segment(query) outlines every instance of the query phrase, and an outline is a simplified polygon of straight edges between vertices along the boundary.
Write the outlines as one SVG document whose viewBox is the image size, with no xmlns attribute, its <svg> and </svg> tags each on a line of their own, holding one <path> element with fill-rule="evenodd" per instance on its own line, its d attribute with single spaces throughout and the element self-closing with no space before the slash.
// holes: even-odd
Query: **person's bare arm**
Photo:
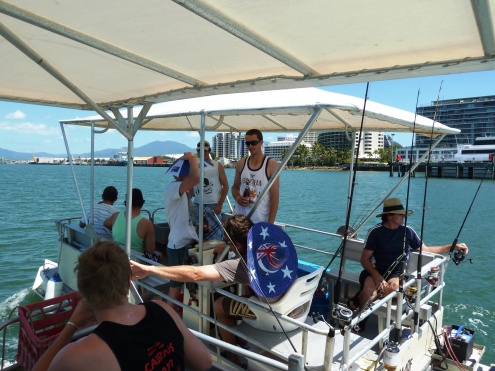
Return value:
<svg viewBox="0 0 495 371">
<path fill-rule="evenodd" d="M 143 236 L 144 240 L 144 250 L 149 253 L 154 253 L 155 251 L 155 245 L 154 230 L 152 222 L 149 220 L 144 218 L 142 219 L 141 219 L 138 225 L 138 234 L 139 236 Z"/>
<path fill-rule="evenodd" d="M 142 279 L 150 275 L 155 275 L 179 282 L 215 281 L 223 281 L 224 279 L 214 267 L 214 265 L 196 266 L 189 265 L 171 266 L 163 266 L 143 265 L 131 260 L 130 263 L 133 276 L 133 279 Z"/>
<path fill-rule="evenodd" d="M 104 227 L 111 231 L 113 227 L 113 223 L 114 224 L 117 217 L 119 213 L 120 212 L 117 212 L 113 214 L 103 222 Z"/>
<path fill-rule="evenodd" d="M 423 244 L 423 252 L 430 252 L 438 254 L 445 254 L 450 252 L 451 245 L 430 246 L 425 246 L 427 245 Z M 469 249 L 465 243 L 457 243 L 454 249 L 455 250 L 461 250 L 467 255 L 469 251 Z"/>
<path fill-rule="evenodd" d="M 212 365 L 212 358 L 206 346 L 195 336 L 192 333 L 187 327 L 175 311 L 168 305 L 162 301 L 154 301 L 165 310 L 167 311 L 177 325 L 184 338 L 184 350 L 185 362 L 187 370 L 204 371 L 210 369 Z"/>
<path fill-rule="evenodd" d="M 187 191 L 192 190 L 195 185 L 199 183 L 199 166 L 195 155 L 190 152 L 185 152 L 181 159 L 188 160 L 190 169 L 189 168 L 189 173 L 181 183 L 179 190 L 179 194 L 181 195 Z"/>
<path fill-rule="evenodd" d="M 64 352 L 65 348 L 71 341 L 74 334 L 77 330 L 77 327 L 81 328 L 92 318 L 94 318 L 94 314 L 82 299 L 76 307 L 70 319 L 70 323 L 66 324 L 52 345 L 45 351 L 36 364 L 33 369 L 33 371 L 42 371 L 50 369 L 55 370 L 60 369 L 59 366 L 64 359 Z"/>
<path fill-rule="evenodd" d="M 231 189 L 232 196 L 233 196 L 237 204 L 241 205 L 242 206 L 247 206 L 249 203 L 249 199 L 243 197 L 240 190 L 241 184 L 241 172 L 243 167 L 246 160 L 246 158 L 239 160 L 236 166 L 236 170 L 235 175 L 234 182 Z"/>
<path fill-rule="evenodd" d="M 277 178 L 272 186 L 269 191 L 270 199 L 268 222 L 274 224 L 275 220 L 278 209 L 279 201 L 279 194 L 280 182 L 278 176 Z M 268 175 L 270 179 L 275 172 L 278 166 L 278 163 L 270 158 L 268 165 Z"/>
<path fill-rule="evenodd" d="M 215 214 L 220 214 L 222 210 L 223 205 L 228 193 L 228 182 L 224 167 L 221 163 L 218 163 L 218 166 L 219 180 L 222 187 L 219 201 L 218 202 L 214 209 Z"/>
</svg>

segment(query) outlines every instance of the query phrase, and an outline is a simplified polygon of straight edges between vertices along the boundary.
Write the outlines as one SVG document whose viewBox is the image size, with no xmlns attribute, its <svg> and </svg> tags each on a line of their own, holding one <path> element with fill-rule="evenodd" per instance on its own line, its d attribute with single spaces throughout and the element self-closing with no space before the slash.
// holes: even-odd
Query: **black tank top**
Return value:
<svg viewBox="0 0 495 371">
<path fill-rule="evenodd" d="M 121 370 L 126 371 L 145 370 L 149 371 L 156 370 L 180 371 L 184 370 L 184 338 L 177 325 L 168 313 L 155 302 L 150 301 L 144 303 L 146 314 L 144 318 L 134 325 L 124 325 L 106 321 L 102 322 L 93 332 L 107 343 L 118 360 Z"/>
</svg>

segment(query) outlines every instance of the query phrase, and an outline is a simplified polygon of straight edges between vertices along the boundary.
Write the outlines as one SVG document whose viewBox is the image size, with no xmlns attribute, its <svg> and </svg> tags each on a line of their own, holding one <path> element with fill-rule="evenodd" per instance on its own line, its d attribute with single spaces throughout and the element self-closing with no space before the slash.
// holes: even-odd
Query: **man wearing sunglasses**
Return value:
<svg viewBox="0 0 495 371">
<path fill-rule="evenodd" d="M 249 129 L 245 135 L 245 144 L 249 151 L 250 155 L 239 160 L 237 164 L 234 182 L 231 190 L 232 194 L 236 201 L 235 214 L 248 215 L 257 199 L 270 180 L 278 165 L 276 161 L 268 157 L 262 152 L 263 136 L 260 130 L 256 129 Z M 255 223 L 262 221 L 272 223 L 274 223 L 278 208 L 279 198 L 279 179 L 277 179 L 251 216 L 251 220 Z"/>
</svg>

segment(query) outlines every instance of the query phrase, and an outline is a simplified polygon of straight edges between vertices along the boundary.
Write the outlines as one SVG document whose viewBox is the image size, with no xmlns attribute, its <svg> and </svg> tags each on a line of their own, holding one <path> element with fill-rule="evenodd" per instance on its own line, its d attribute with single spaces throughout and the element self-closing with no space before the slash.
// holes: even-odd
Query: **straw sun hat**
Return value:
<svg viewBox="0 0 495 371">
<path fill-rule="evenodd" d="M 405 210 L 405 209 L 401 202 L 400 198 L 389 198 L 384 201 L 384 204 L 382 213 L 378 214 L 377 217 L 380 217 L 387 214 L 411 215 L 414 212 L 411 210 Z"/>
</svg>

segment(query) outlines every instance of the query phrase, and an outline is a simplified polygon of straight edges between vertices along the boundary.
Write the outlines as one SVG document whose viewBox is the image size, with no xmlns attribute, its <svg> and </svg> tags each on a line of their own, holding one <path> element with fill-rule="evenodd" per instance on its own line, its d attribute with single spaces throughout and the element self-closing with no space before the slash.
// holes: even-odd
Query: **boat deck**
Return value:
<svg viewBox="0 0 495 371">
<path fill-rule="evenodd" d="M 284 333 L 277 333 L 260 331 L 245 323 L 241 323 L 236 329 L 251 338 L 262 343 L 270 349 L 273 357 L 277 354 L 286 359 L 295 352 L 291 345 L 291 341 L 297 349 L 297 353 L 301 353 L 303 341 L 303 332 L 300 328 L 287 333 L 288 339 Z M 310 344 L 306 358 L 306 365 L 308 370 L 323 370 L 324 356 L 327 336 L 309 332 L 308 337 L 308 344 Z M 378 318 L 375 316 L 371 316 L 367 324 L 365 331 L 359 333 L 351 332 L 350 337 L 350 344 L 351 354 L 355 354 L 362 351 L 372 343 L 372 339 L 377 335 L 377 324 Z M 374 364 L 378 357 L 380 351 L 378 343 L 362 357 L 358 361 L 359 366 L 365 368 Z M 321 321 L 315 324 L 309 315 L 305 322 L 307 325 L 322 332 L 328 331 L 328 327 L 325 323 Z M 335 345 L 334 349 L 339 350 L 343 349 L 344 345 L 344 337 L 338 330 L 335 335 Z M 338 351 L 333 356 L 333 365 L 332 369 L 338 369 L 342 360 L 343 355 L 343 351 Z M 261 352 L 264 350 L 257 349 Z"/>
</svg>

